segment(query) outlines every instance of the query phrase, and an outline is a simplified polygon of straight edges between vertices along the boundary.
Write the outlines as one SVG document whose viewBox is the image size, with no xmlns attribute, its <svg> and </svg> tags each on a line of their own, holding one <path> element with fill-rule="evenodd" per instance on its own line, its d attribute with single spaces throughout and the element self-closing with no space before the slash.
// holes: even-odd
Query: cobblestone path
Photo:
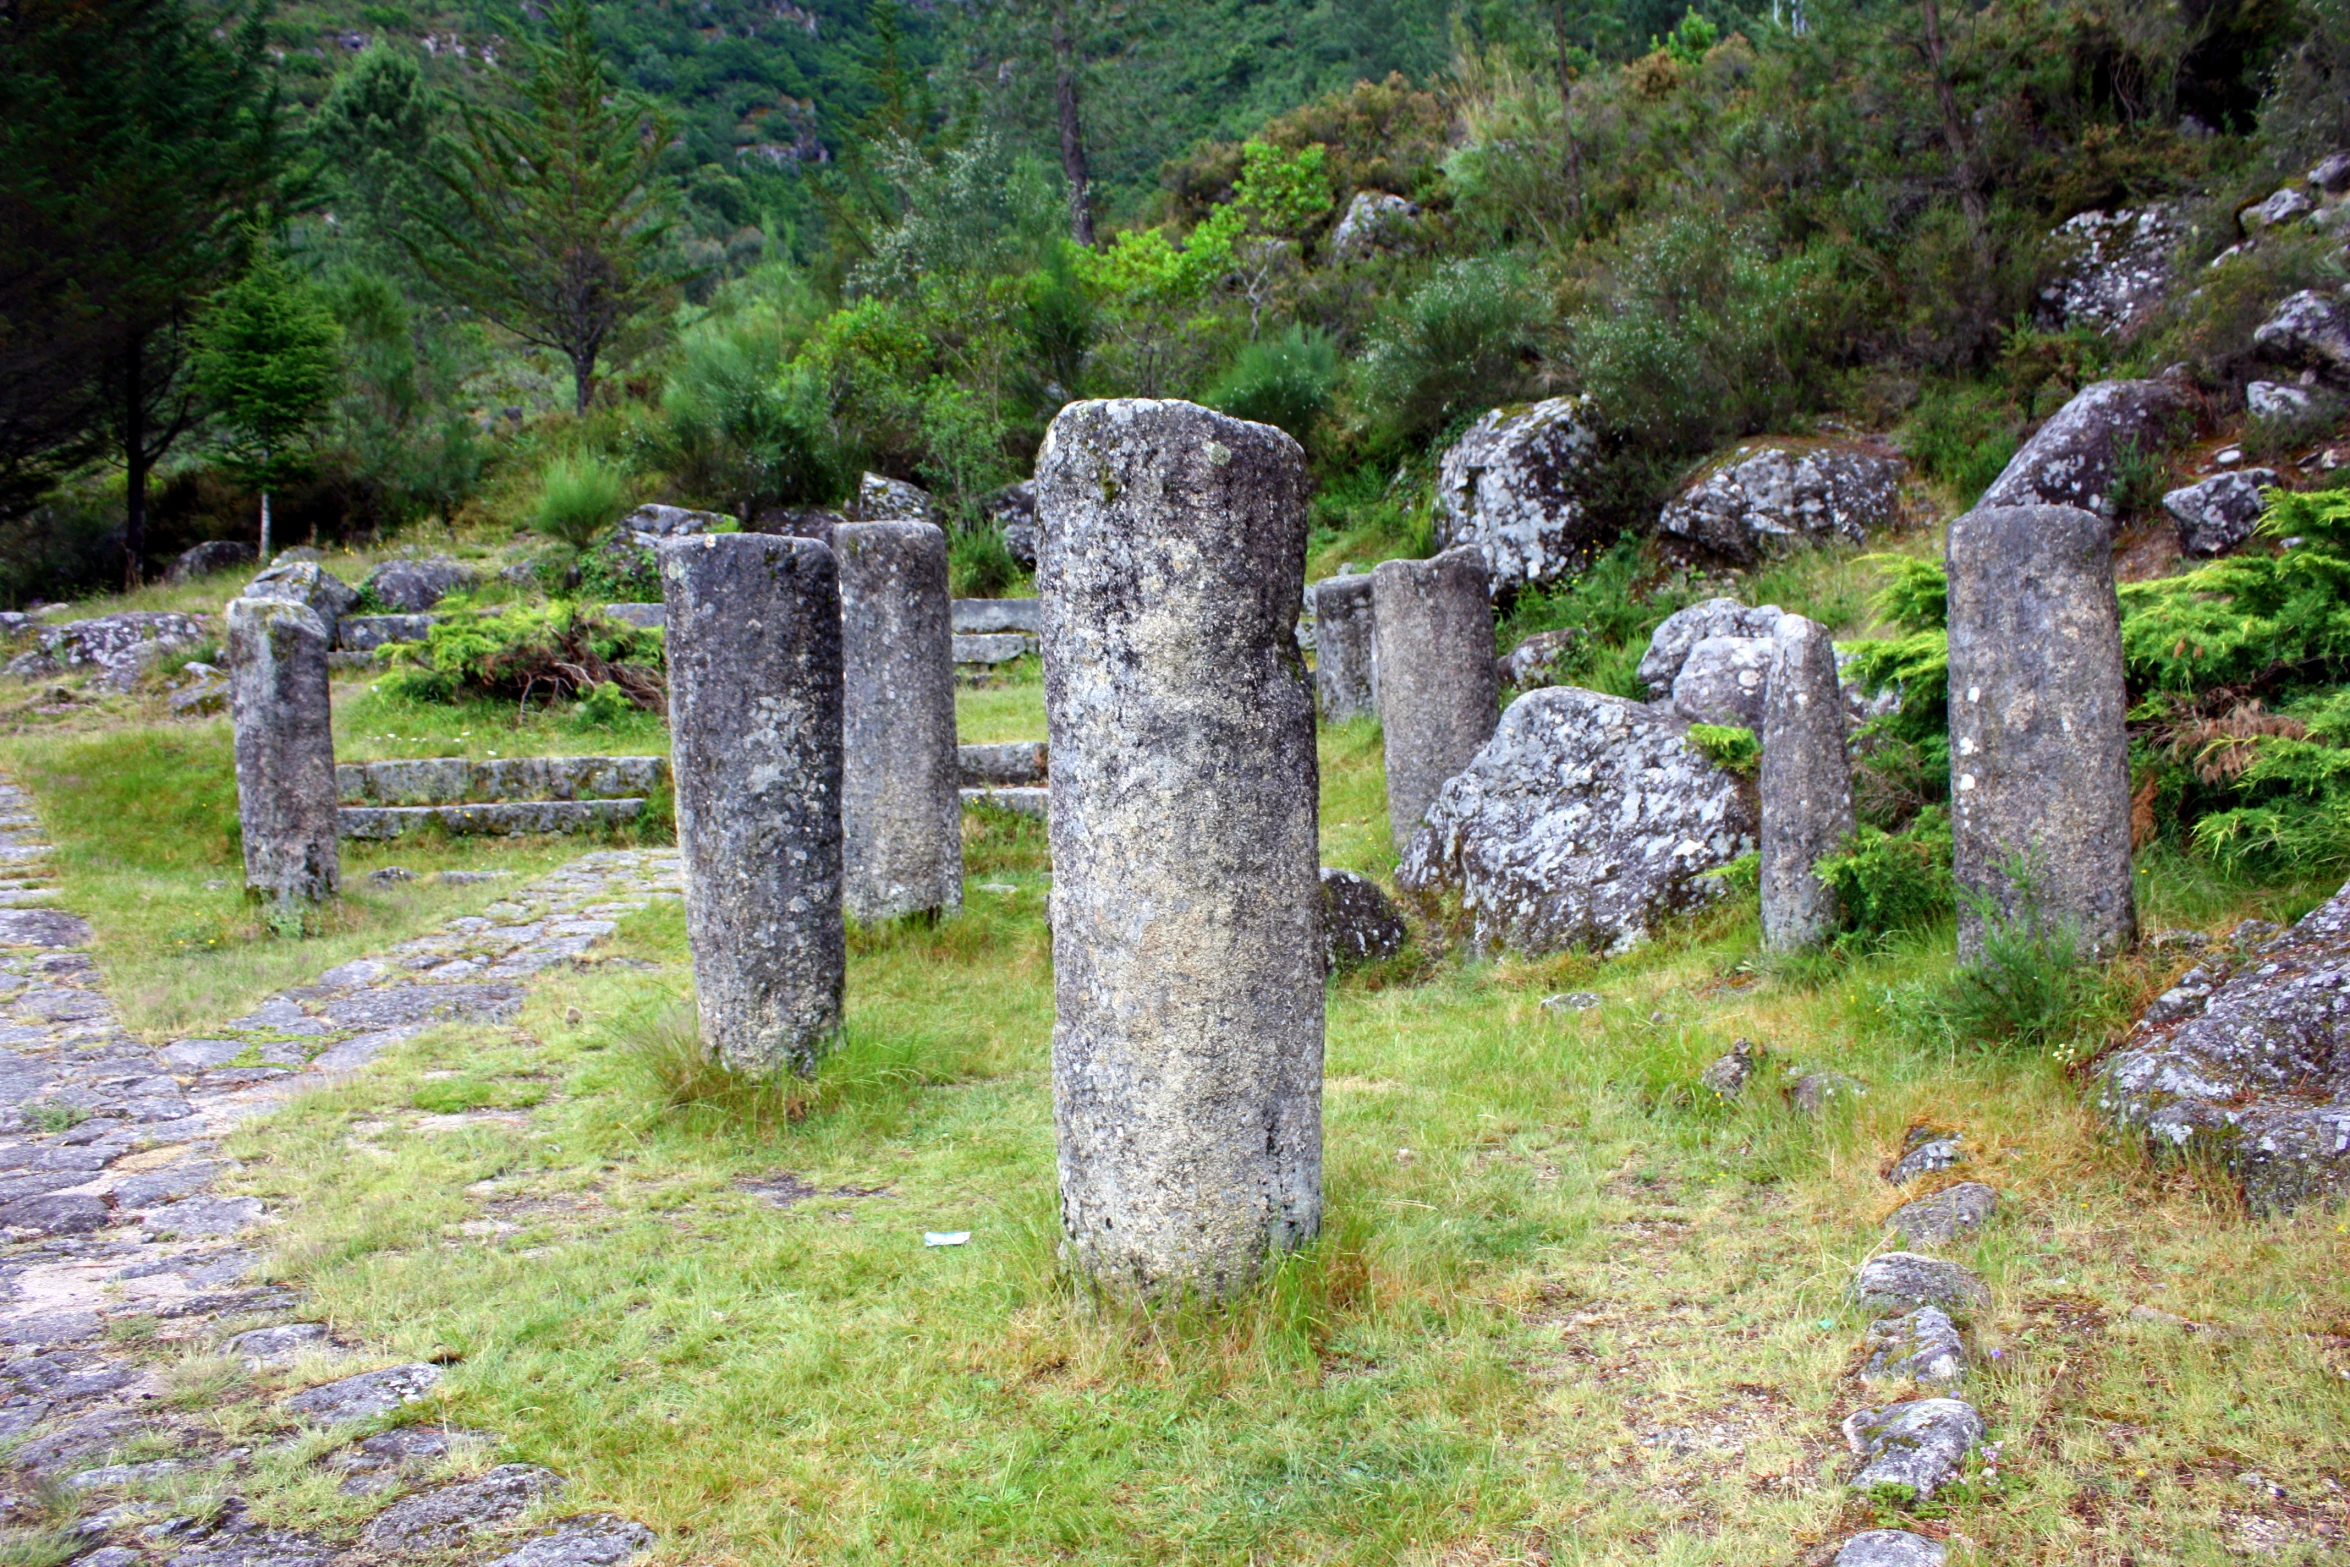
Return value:
<svg viewBox="0 0 2350 1567">
<path fill-rule="evenodd" d="M 563 1491 L 560 1475 L 517 1463 L 452 1480 L 493 1438 L 421 1422 L 379 1431 L 385 1417 L 434 1393 L 442 1369 L 421 1363 L 372 1369 L 283 1395 L 259 1423 L 283 1443 L 346 1427 L 353 1437 L 318 1458 L 347 1495 L 379 1496 L 388 1504 L 351 1539 L 267 1529 L 249 1517 L 235 1487 L 255 1449 L 229 1446 L 174 1391 L 154 1350 L 214 1350 L 252 1365 L 329 1364 L 320 1351 L 366 1356 L 364 1345 L 335 1345 L 296 1292 L 270 1280 L 250 1232 L 266 1217 L 258 1199 L 215 1195 L 222 1132 L 444 1021 L 499 1021 L 518 1010 L 532 975 L 576 958 L 613 932 L 618 917 L 680 893 L 678 856 L 665 850 L 590 853 L 473 916 L 370 959 L 343 964 L 209 1033 L 152 1049 L 129 1037 L 100 987 L 87 923 L 55 907 L 38 825 L 22 792 L 0 781 L 0 1285 L 0 1436 L 8 1445 L 0 1513 L 25 1562 L 77 1559 L 87 1567 L 303 1567 L 426 1553 L 512 1567 L 615 1567 L 653 1543 L 641 1523 L 593 1513 L 526 1528 L 522 1515 Z M 170 1498 L 202 1495 L 206 1504 L 176 1514 Z"/>
</svg>

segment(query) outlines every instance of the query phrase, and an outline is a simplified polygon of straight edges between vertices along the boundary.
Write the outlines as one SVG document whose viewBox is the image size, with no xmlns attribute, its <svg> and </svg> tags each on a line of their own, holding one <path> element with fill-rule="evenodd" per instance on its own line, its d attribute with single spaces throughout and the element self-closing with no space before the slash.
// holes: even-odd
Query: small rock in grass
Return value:
<svg viewBox="0 0 2350 1567">
<path fill-rule="evenodd" d="M 1887 1220 L 1888 1227 L 1898 1231 L 1912 1244 L 1947 1244 L 1981 1227 L 1997 1209 L 1997 1195 L 1993 1188 L 1981 1182 L 1965 1182 L 1907 1203 L 1893 1213 Z"/>
<path fill-rule="evenodd" d="M 1950 1384 L 1962 1379 L 1968 1367 L 1963 1343 L 1949 1315 L 1936 1307 L 1924 1306 L 1901 1316 L 1880 1320 L 1870 1326 L 1868 1340 L 1872 1353 L 1862 1373 L 1864 1380 Z"/>
<path fill-rule="evenodd" d="M 405 1477 L 431 1464 L 450 1457 L 458 1447 L 487 1445 L 490 1438 L 484 1433 L 430 1426 L 412 1426 L 392 1429 L 364 1439 L 326 1458 L 325 1466 L 348 1476 L 337 1488 L 342 1494 L 357 1496 L 374 1494 L 400 1485 Z"/>
<path fill-rule="evenodd" d="M 283 1408 L 327 1425 L 375 1418 L 426 1397 L 442 1380 L 441 1368 L 427 1363 L 413 1363 L 343 1378 L 298 1392 L 283 1401 Z"/>
<path fill-rule="evenodd" d="M 1968 1162 L 1962 1142 L 1953 1134 L 1931 1127 L 1912 1128 L 1905 1138 L 1903 1154 L 1883 1173 L 1888 1184 L 1903 1185 L 1923 1175 L 1949 1169 Z"/>
<path fill-rule="evenodd" d="M 2153 934 L 2147 938 L 2145 944 L 2150 950 L 2158 952 L 2171 952 L 2175 951 L 2194 952 L 2203 950 L 2211 944 L 2212 938 L 2203 932 L 2187 929 L 2167 929 Z"/>
<path fill-rule="evenodd" d="M 512 873 L 504 871 L 478 871 L 444 870 L 438 873 L 438 881 L 445 885 L 474 885 L 505 878 Z"/>
<path fill-rule="evenodd" d="M 1865 1493 L 1885 1489 L 1905 1493 L 1917 1503 L 1928 1502 L 1940 1487 L 1956 1477 L 1965 1454 L 1981 1441 L 1986 1428 L 1976 1409 L 1961 1400 L 1937 1397 L 1899 1403 L 1882 1410 L 1864 1409 L 1845 1420 L 1842 1429 L 1850 1447 L 1868 1461 L 1849 1483 L 1851 1489 Z"/>
<path fill-rule="evenodd" d="M 84 1194 L 56 1193 L 23 1197 L 0 1205 L 0 1230 L 33 1232 L 42 1236 L 66 1236 L 88 1234 L 103 1228 L 111 1221 L 111 1214 L 103 1198 Z"/>
<path fill-rule="evenodd" d="M 258 1365 L 289 1360 L 306 1350 L 327 1350 L 333 1348 L 330 1332 L 325 1324 L 312 1322 L 287 1324 L 242 1332 L 229 1339 L 226 1346 L 229 1353 L 242 1356 Z"/>
<path fill-rule="evenodd" d="M 1570 992 L 1552 995 L 1543 999 L 1541 1006 L 1547 1012 L 1572 1012 L 1596 1009 L 1602 1005 L 1603 999 L 1599 994 L 1590 992 Z"/>
<path fill-rule="evenodd" d="M 1989 1305 L 1989 1290 L 1971 1270 L 1954 1263 L 1905 1250 L 1878 1254 L 1862 1265 L 1851 1287 L 1852 1300 L 1861 1307 L 1887 1312 L 1902 1312 L 1925 1304 L 1962 1314 Z"/>
<path fill-rule="evenodd" d="M 612 1514 L 586 1514 L 564 1520 L 548 1532 L 532 1538 L 490 1563 L 488 1567 L 616 1567 L 651 1547 L 656 1536 L 642 1523 Z"/>
<path fill-rule="evenodd" d="M 495 1468 L 475 1479 L 441 1486 L 398 1501 L 369 1524 L 361 1539 L 375 1549 L 407 1553 L 446 1550 L 461 1545 L 480 1533 L 515 1518 L 543 1498 L 559 1493 L 565 1486 L 562 1477 L 538 1465 L 510 1464 Z"/>
<path fill-rule="evenodd" d="M 416 878 L 413 873 L 402 867 L 396 866 L 386 866 L 369 873 L 367 880 L 378 885 L 390 885 L 412 881 Z"/>
<path fill-rule="evenodd" d="M 1352 872 L 1325 866 L 1320 871 L 1326 968 L 1333 973 L 1400 954 L 1409 939 L 1409 932 L 1393 902 L 1375 882 Z"/>
<path fill-rule="evenodd" d="M 1848 1540 L 1833 1560 L 1832 1567 L 1943 1567 L 1947 1560 L 1947 1548 L 1940 1543 L 1907 1531 L 1895 1530 L 1868 1530 Z"/>
<path fill-rule="evenodd" d="M 1738 1039 L 1733 1042 L 1731 1050 L 1713 1061 L 1700 1075 L 1700 1085 L 1724 1100 L 1737 1099 L 1749 1084 L 1758 1066 L 1761 1052 L 1750 1040 Z"/>
<path fill-rule="evenodd" d="M 1835 1101 L 1857 1098 L 1866 1092 L 1864 1086 L 1857 1080 L 1843 1074 L 1831 1072 L 1806 1073 L 1789 1085 L 1788 1096 L 1791 1106 L 1800 1113 L 1812 1116 L 1820 1115 Z"/>
</svg>

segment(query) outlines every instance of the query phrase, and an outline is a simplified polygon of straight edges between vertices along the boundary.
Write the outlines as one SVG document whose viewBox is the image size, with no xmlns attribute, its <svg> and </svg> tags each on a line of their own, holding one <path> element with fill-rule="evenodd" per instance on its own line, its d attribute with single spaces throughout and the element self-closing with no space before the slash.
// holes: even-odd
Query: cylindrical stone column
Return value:
<svg viewBox="0 0 2350 1567">
<path fill-rule="evenodd" d="M 1373 608 L 1378 710 L 1382 724 L 1388 806 L 1393 844 L 1400 853 L 1406 846 L 1444 783 L 1461 772 L 1491 737 L 1498 722 L 1499 693 L 1489 571 L 1481 552 L 1463 545 L 1426 560 L 1389 560 L 1374 569 Z"/>
<path fill-rule="evenodd" d="M 2135 940 L 2125 682 L 2108 524 L 2091 512 L 2056 505 L 1976 509 L 1952 523 L 1947 536 L 1950 729 L 1955 876 L 1962 892 L 1973 892 L 2013 920 L 2035 907 L 2040 918 L 2075 924 L 2084 947 L 2109 958 Z M 1984 919 L 1962 895 L 1957 936 L 1962 961 L 1980 956 Z"/>
<path fill-rule="evenodd" d="M 1337 725 L 1374 711 L 1373 652 L 1373 578 L 1368 572 L 1328 578 L 1312 586 L 1316 628 L 1316 685 L 1321 721 Z"/>
<path fill-rule="evenodd" d="M 1788 950 L 1817 945 L 1833 934 L 1841 918 L 1835 892 L 1813 872 L 1818 859 L 1844 849 L 1855 828 L 1845 716 L 1833 645 L 1824 627 L 1800 615 L 1782 617 L 1774 634 L 1764 699 L 1759 785 L 1761 918 L 1765 948 Z"/>
<path fill-rule="evenodd" d="M 338 793 L 332 736 L 328 670 L 329 634 L 322 619 L 310 608 L 291 601 L 239 597 L 226 606 L 226 646 L 246 894 L 283 906 L 327 898 L 339 890 Z"/>
<path fill-rule="evenodd" d="M 685 869 L 686 911 L 702 1038 L 725 1065 L 749 1073 L 812 1072 L 840 1029 L 845 959 L 842 902 L 842 623 L 835 556 L 823 543 L 794 537 L 738 533 L 682 537 L 660 544 L 678 842 Z"/>
<path fill-rule="evenodd" d="M 962 905 L 960 770 L 956 726 L 947 538 L 940 528 L 924 521 L 887 521 L 838 524 L 831 536 L 840 576 L 844 702 L 842 809 L 845 911 L 860 921 L 875 922 L 919 914 L 954 914 Z"/>
<path fill-rule="evenodd" d="M 1293 634 L 1302 600 L 1307 483 L 1301 449 L 1286 433 L 1175 401 L 1121 400 L 1072 403 L 1055 419 L 1039 458 L 1039 570 L 1050 765 L 1055 1106 L 1063 1221 L 1073 1262 L 1118 1293 L 1227 1295 L 1254 1279 L 1268 1256 L 1317 1234 L 1321 1207 L 1320 1101 L 1324 990 L 1312 688 Z"/>
</svg>

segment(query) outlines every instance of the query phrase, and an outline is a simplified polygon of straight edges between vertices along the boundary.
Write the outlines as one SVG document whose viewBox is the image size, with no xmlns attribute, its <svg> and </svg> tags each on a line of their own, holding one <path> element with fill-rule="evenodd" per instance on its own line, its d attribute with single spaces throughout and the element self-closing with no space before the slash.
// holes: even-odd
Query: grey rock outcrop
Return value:
<svg viewBox="0 0 2350 1567">
<path fill-rule="evenodd" d="M 2101 518 L 2075 508 L 2047 507 L 1979 508 L 1952 522 L 1948 535 L 1949 719 L 1955 878 L 2010 920 L 2029 917 L 2071 923 L 2084 947 L 2109 957 L 2129 946 L 2136 936 L 2125 683 L 2109 530 Z M 1972 962 L 1982 948 L 1984 915 L 1975 903 L 1962 899 L 1957 937 L 1961 959 Z M 2010 871 L 2020 862 L 2032 887 L 2020 888 Z"/>
<path fill-rule="evenodd" d="M 1978 1230 L 1996 1213 L 1998 1200 L 1994 1188 L 1980 1182 L 1964 1182 L 1905 1204 L 1886 1219 L 1887 1227 L 1901 1234 L 1910 1245 L 1947 1245 Z"/>
<path fill-rule="evenodd" d="M 1575 396 L 1496 408 L 1477 420 L 1440 459 L 1433 532 L 1439 550 L 1473 545 L 1485 559 L 1495 597 L 1506 597 L 1522 586 L 1546 584 L 1572 576 L 1614 540 L 1614 529 L 1594 515 L 1591 491 L 1597 480 L 1601 446 L 1591 400 Z"/>
<path fill-rule="evenodd" d="M 1311 591 L 1316 627 L 1316 689 L 1319 717 L 1324 723 L 1338 724 L 1375 712 L 1373 575 L 1365 573 L 1331 577 L 1313 585 Z"/>
<path fill-rule="evenodd" d="M 378 1418 L 432 1395 L 444 1378 L 439 1366 L 417 1362 L 349 1376 L 297 1392 L 282 1401 L 283 1409 L 319 1424 L 336 1425 Z"/>
<path fill-rule="evenodd" d="M 2296 419 L 2309 414 L 2316 405 L 2316 397 L 2310 390 L 2293 384 L 2256 380 L 2248 383 L 2246 389 L 2246 410 L 2253 418 L 2261 420 L 2281 420 Z"/>
<path fill-rule="evenodd" d="M 181 553 L 166 572 L 165 582 L 178 584 L 245 567 L 257 560 L 257 551 L 252 544 L 240 539 L 216 539 L 200 543 Z"/>
<path fill-rule="evenodd" d="M 2099 1070 L 2098 1104 L 2107 1117 L 2165 1153 L 2202 1152 L 2238 1178 L 2255 1213 L 2279 1212 L 2350 1189 L 2350 953 L 2350 886 L 2280 934 L 2253 948 L 2233 973 L 2213 958 L 2153 1005 Z"/>
<path fill-rule="evenodd" d="M 206 636 L 204 624 L 195 617 L 173 612 L 135 611 L 33 628 L 34 647 L 10 662 L 7 673 L 31 679 L 69 671 L 90 671 L 101 685 L 127 691 L 148 668 L 172 655 L 199 646 Z"/>
<path fill-rule="evenodd" d="M 1854 1536 L 1843 1544 L 1830 1567 L 1946 1567 L 1948 1549 L 1940 1542 L 1903 1530 L 1868 1530 Z"/>
<path fill-rule="evenodd" d="M 279 600 L 240 598 L 229 604 L 225 619 L 241 837 L 247 894 L 284 907 L 331 897 L 339 888 L 338 818 L 327 660 L 329 639 L 317 616 L 303 606 Z"/>
<path fill-rule="evenodd" d="M 845 912 L 871 923 L 917 914 L 952 915 L 962 904 L 961 810 L 946 536 L 928 521 L 844 523 L 834 533 L 843 621 L 844 707 L 842 810 Z"/>
<path fill-rule="evenodd" d="M 2259 357 L 2278 363 L 2317 370 L 2322 374 L 2350 375 L 2350 309 L 2339 298 L 2312 290 L 2303 290 L 2286 298 L 2269 319 L 2254 330 L 2254 348 Z"/>
<path fill-rule="evenodd" d="M 968 788 L 1041 786 L 1048 778 L 1049 748 L 1043 740 L 964 745 L 957 747 L 961 784 Z"/>
<path fill-rule="evenodd" d="M 951 626 L 954 633 L 960 635 L 998 634 L 1013 632 L 1036 637 L 1042 629 L 1041 601 L 1034 598 L 959 598 L 951 601 Z"/>
<path fill-rule="evenodd" d="M 2173 254 L 2185 231 L 2177 211 L 2165 205 L 2145 208 L 2081 212 L 2059 226 L 2053 238 L 2066 256 L 2055 278 L 2040 292 L 2040 317 L 2049 328 L 2082 322 L 2109 336 L 2124 336 L 2151 315 L 2163 298 L 2173 276 Z"/>
<path fill-rule="evenodd" d="M 1778 440 L 1746 443 L 1708 465 L 1662 508 L 1658 529 L 1748 566 L 1801 545 L 1836 539 L 1858 544 L 1871 532 L 1899 521 L 1903 462 L 1851 443 Z"/>
<path fill-rule="evenodd" d="M 648 543 L 660 540 L 735 531 L 739 524 L 732 515 L 656 503 L 638 507 L 621 520 L 616 530 L 621 533 L 641 536 Z"/>
<path fill-rule="evenodd" d="M 1946 1312 L 1933 1306 L 1921 1306 L 1907 1313 L 1873 1322 L 1867 1335 L 1870 1355 L 1862 1371 L 1863 1381 L 1955 1384 L 1964 1378 L 1968 1366 L 1965 1347 L 1956 1327 Z"/>
<path fill-rule="evenodd" d="M 342 651 L 372 652 L 396 642 L 415 642 L 424 640 L 440 617 L 423 613 L 404 614 L 347 615 L 338 622 L 336 633 L 336 647 Z"/>
<path fill-rule="evenodd" d="M 1985 1307 L 1991 1302 L 1988 1290 L 1972 1271 L 1958 1264 L 1913 1252 L 1891 1251 L 1873 1256 L 1858 1270 L 1850 1291 L 1855 1305 L 1882 1312 L 1897 1313 L 1928 1305 L 1963 1316 Z"/>
<path fill-rule="evenodd" d="M 1558 677 L 1566 667 L 1570 656 L 1586 641 L 1587 633 L 1580 626 L 1533 633 L 1497 661 L 1497 679 L 1502 686 L 1529 689 L 1563 683 Z"/>
<path fill-rule="evenodd" d="M 1813 869 L 1820 858 L 1843 851 L 1855 828 L 1844 704 L 1837 677 L 1835 653 L 1825 628 L 1803 616 L 1783 616 L 1771 642 L 1758 783 L 1760 907 L 1764 946 L 1782 951 L 1823 943 L 1841 924 L 1841 908 L 1834 890 Z"/>
<path fill-rule="evenodd" d="M 375 567 L 362 585 L 388 613 L 404 615 L 420 614 L 434 607 L 446 595 L 471 588 L 479 579 L 474 569 L 445 556 L 388 560 Z"/>
<path fill-rule="evenodd" d="M 1465 767 L 1495 731 L 1499 693 L 1493 653 L 1493 618 L 1484 559 L 1470 547 L 1455 547 L 1431 559 L 1385 561 L 1372 572 L 1374 660 L 1392 843 L 1400 850 L 1408 844 L 1441 787 Z"/>
<path fill-rule="evenodd" d="M 1408 895 L 1457 890 L 1477 947 L 1539 953 L 1575 948 L 1623 951 L 1645 940 L 1670 916 L 1709 903 L 1721 890 L 1703 875 L 1755 848 L 1756 814 L 1747 789 L 1686 744 L 1674 726 L 1637 702 L 1568 686 L 1528 692 L 1510 705 L 1492 739 L 1441 792 L 1403 854 L 1396 885 Z"/>
<path fill-rule="evenodd" d="M 2047 506 L 2080 508 L 2110 519 L 2115 508 L 2111 496 L 2127 451 L 2150 455 L 2170 445 L 2187 415 L 2186 398 L 2176 387 L 2156 379 L 2098 382 L 2082 389 L 2025 442 L 1976 504 L 1978 509 Z"/>
<path fill-rule="evenodd" d="M 859 521 L 911 520 L 930 522 L 936 521 L 936 506 L 932 496 L 917 485 L 868 471 L 861 476 L 857 495 L 847 508 L 849 519 Z"/>
<path fill-rule="evenodd" d="M 1122 400 L 1072 403 L 1056 417 L 1037 460 L 1045 693 L 1050 736 L 1055 1105 L 1062 1217 L 1072 1262 L 1108 1290 L 1149 1297 L 1180 1289 L 1220 1299 L 1255 1279 L 1269 1255 L 1305 1243 L 1320 1229 L 1324 972 L 1313 693 L 1293 634 L 1303 599 L 1307 480 L 1302 449 L 1282 431 L 1177 402 Z"/>
<path fill-rule="evenodd" d="M 982 503 L 983 513 L 999 531 L 1008 552 L 1021 567 L 1033 570 L 1036 564 L 1037 534 L 1036 530 L 1037 488 L 1033 478 L 1012 484 L 990 494 Z"/>
<path fill-rule="evenodd" d="M 1359 260 L 1403 242 L 1421 211 L 1418 205 L 1401 196 L 1382 191 L 1357 190 L 1332 232 L 1326 250 L 1331 259 L 1342 262 Z"/>
<path fill-rule="evenodd" d="M 2181 549 L 2187 553 L 2207 556 L 2225 553 L 2251 538 L 2263 510 L 2262 490 L 2278 485 L 2279 477 L 2273 469 L 2251 468 L 2224 473 L 2166 494 L 2162 503 L 2177 524 Z"/>
<path fill-rule="evenodd" d="M 2256 235 L 2266 230 L 2291 224 L 2305 217 L 2315 210 L 2317 204 L 2308 194 L 2289 184 L 2280 188 L 2267 197 L 2242 209 L 2237 216 L 2242 231 L 2248 235 Z"/>
<path fill-rule="evenodd" d="M 1971 1405 L 1957 1399 L 1936 1397 L 1892 1405 L 1882 1410 L 1864 1409 L 1847 1418 L 1842 1427 L 1849 1446 L 1866 1461 L 1849 1483 L 1852 1489 L 1866 1493 L 1885 1489 L 1921 1504 L 1931 1500 L 1936 1491 L 1959 1475 L 1965 1455 L 1980 1443 L 1985 1433 L 1984 1421 Z"/>
<path fill-rule="evenodd" d="M 1637 668 L 1637 675 L 1655 700 L 1672 697 L 1678 677 L 1696 645 L 1710 637 L 1765 639 L 1772 637 L 1784 612 L 1776 605 L 1750 607 L 1730 598 L 1716 597 L 1675 612 L 1657 626 Z"/>
<path fill-rule="evenodd" d="M 845 958 L 842 900 L 842 626 L 836 562 L 830 548 L 807 539 L 740 533 L 691 537 L 661 546 L 661 570 L 667 614 L 667 664 L 678 846 L 686 868 L 687 922 L 703 1041 L 728 1066 L 760 1075 L 788 1068 L 809 1076 L 840 1027 Z"/>
<path fill-rule="evenodd" d="M 1325 866 L 1320 869 L 1325 950 L 1328 969 L 1333 972 L 1393 957 L 1409 942 L 1409 931 L 1395 905 L 1376 883 L 1353 872 Z"/>
<path fill-rule="evenodd" d="M 516 1518 L 542 1500 L 559 1494 L 566 1486 L 561 1476 L 536 1465 L 507 1463 L 476 1477 L 404 1497 L 373 1519 L 362 1533 L 363 1543 L 377 1550 L 404 1554 L 452 1550 Z"/>
<path fill-rule="evenodd" d="M 1775 654 L 1771 637 L 1714 636 L 1703 639 L 1690 649 L 1672 683 L 1671 710 L 1687 722 L 1762 730 L 1767 686 Z"/>
<path fill-rule="evenodd" d="M 255 577 L 243 591 L 243 597 L 291 602 L 308 607 L 324 625 L 330 649 L 334 644 L 340 618 L 351 612 L 358 600 L 358 592 L 325 570 L 315 559 L 288 559 L 281 554 L 278 561 Z"/>
</svg>

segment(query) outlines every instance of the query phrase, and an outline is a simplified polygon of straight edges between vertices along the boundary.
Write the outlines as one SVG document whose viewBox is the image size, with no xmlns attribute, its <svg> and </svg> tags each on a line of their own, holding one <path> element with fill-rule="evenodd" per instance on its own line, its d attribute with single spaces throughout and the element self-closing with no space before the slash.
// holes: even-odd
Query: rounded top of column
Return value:
<svg viewBox="0 0 2350 1567">
<path fill-rule="evenodd" d="M 1295 439 L 1276 427 L 1236 418 L 1187 401 L 1133 398 L 1083 400 L 1066 405 L 1053 420 L 1038 455 L 1036 469 L 1040 488 L 1046 481 L 1047 467 L 1073 447 L 1108 445 L 1125 447 L 1143 443 L 1178 467 L 1186 456 L 1211 469 L 1229 466 L 1237 453 L 1250 452 L 1293 461 L 1302 468 L 1305 454 Z"/>
<path fill-rule="evenodd" d="M 946 534 L 937 524 L 915 519 L 893 519 L 835 524 L 832 530 L 832 551 L 840 557 L 862 556 L 874 552 L 930 552 L 944 547 Z"/>
<path fill-rule="evenodd" d="M 1947 533 L 1946 556 L 1951 565 L 1978 563 L 1995 574 L 2008 565 L 2034 559 L 2086 560 L 2111 556 L 2112 526 L 2105 518 L 2084 509 L 2060 505 L 1978 507 L 1953 520 Z"/>
<path fill-rule="evenodd" d="M 227 603 L 224 613 L 228 626 L 255 625 L 273 629 L 282 625 L 324 638 L 328 635 L 324 620 L 309 606 L 294 600 L 241 595 Z"/>
<path fill-rule="evenodd" d="M 1392 582 L 1420 584 L 1458 575 L 1472 577 L 1482 588 L 1490 582 L 1490 569 L 1481 551 L 1473 545 L 1460 545 L 1425 559 L 1399 558 L 1381 562 L 1371 575 L 1374 580 L 1384 578 Z"/>
</svg>

